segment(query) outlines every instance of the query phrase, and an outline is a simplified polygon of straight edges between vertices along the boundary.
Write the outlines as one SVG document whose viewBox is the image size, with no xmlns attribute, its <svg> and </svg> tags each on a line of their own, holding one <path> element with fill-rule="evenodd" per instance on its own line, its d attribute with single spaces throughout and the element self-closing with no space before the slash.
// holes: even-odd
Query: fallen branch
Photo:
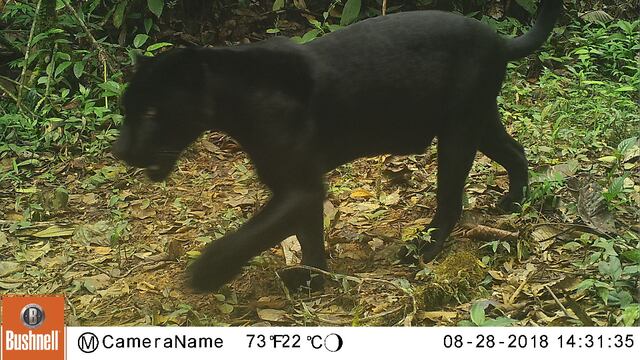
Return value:
<svg viewBox="0 0 640 360">
<path fill-rule="evenodd" d="M 516 232 L 512 232 L 500 229 L 482 225 L 476 225 L 476 226 L 467 231 L 465 235 L 468 237 L 480 240 L 516 240 L 519 234 Z"/>
</svg>

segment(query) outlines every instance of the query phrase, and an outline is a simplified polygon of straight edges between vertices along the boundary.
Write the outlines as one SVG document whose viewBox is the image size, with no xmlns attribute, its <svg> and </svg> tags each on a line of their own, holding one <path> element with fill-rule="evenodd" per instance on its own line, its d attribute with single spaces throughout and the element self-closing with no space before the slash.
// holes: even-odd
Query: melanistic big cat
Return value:
<svg viewBox="0 0 640 360">
<path fill-rule="evenodd" d="M 190 269 L 192 286 L 199 290 L 214 290 L 232 279 L 250 259 L 291 235 L 297 235 L 302 248 L 304 265 L 327 270 L 323 236 L 324 175 L 329 170 L 360 157 L 384 154 L 412 154 L 424 152 L 434 138 L 438 138 L 437 210 L 431 224 L 433 242 L 426 244 L 413 240 L 425 261 L 430 261 L 440 252 L 445 240 L 461 215 L 463 186 L 478 149 L 508 170 L 510 187 L 498 206 L 514 211 L 524 196 L 528 182 L 527 163 L 523 147 L 506 132 L 500 121 L 496 101 L 505 74 L 507 62 L 530 54 L 544 43 L 562 10 L 561 0 L 544 0 L 537 21 L 529 33 L 514 39 L 503 39 L 487 26 L 473 19 L 439 11 L 416 11 L 368 19 L 300 46 L 285 38 L 276 38 L 248 45 L 222 48 L 173 49 L 153 58 L 144 58 L 123 97 L 125 120 L 113 153 L 131 165 L 145 168 L 149 179 L 159 182 L 167 177 L 184 149 L 206 130 L 222 131 L 237 140 L 254 163 L 258 176 L 274 193 L 264 208 L 239 229 L 209 244 Z M 286 272 L 284 279 L 290 287 L 308 284 L 315 288 L 322 286 L 322 277 L 311 277 L 308 269 Z M 405 251 L 400 256 L 411 258 Z"/>
</svg>

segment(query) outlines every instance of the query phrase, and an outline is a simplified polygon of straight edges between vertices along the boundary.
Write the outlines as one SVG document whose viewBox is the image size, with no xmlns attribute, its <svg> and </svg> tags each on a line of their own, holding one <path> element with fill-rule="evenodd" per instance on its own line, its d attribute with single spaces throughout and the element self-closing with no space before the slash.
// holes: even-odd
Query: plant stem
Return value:
<svg viewBox="0 0 640 360">
<path fill-rule="evenodd" d="M 19 109 L 21 108 L 22 93 L 26 79 L 26 71 L 30 54 L 35 30 L 38 19 L 38 16 L 36 15 L 32 23 L 28 40 L 25 52 L 24 61 L 20 77 L 20 84 L 18 87 L 18 92 L 16 101 Z M 38 0 L 35 11 L 35 15 L 39 13 L 42 2 L 42 0 Z"/>
<path fill-rule="evenodd" d="M 98 52 L 99 57 L 102 62 L 108 66 L 111 72 L 115 72 L 111 62 L 106 60 L 110 60 L 108 54 L 97 40 L 94 38 L 86 24 L 76 11 L 70 4 L 68 0 L 62 0 L 66 8 L 73 17 L 75 18 L 78 23 L 84 30 L 91 42 Z"/>
</svg>

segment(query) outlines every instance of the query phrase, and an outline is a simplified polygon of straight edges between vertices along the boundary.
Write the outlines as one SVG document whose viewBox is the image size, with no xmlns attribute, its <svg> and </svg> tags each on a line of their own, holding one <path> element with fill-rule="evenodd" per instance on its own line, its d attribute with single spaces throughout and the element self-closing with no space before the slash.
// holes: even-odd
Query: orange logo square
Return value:
<svg viewBox="0 0 640 360">
<path fill-rule="evenodd" d="M 6 296 L 1 299 L 2 313 L 2 360 L 64 360 L 64 296 L 35 297 L 17 296 Z"/>
</svg>

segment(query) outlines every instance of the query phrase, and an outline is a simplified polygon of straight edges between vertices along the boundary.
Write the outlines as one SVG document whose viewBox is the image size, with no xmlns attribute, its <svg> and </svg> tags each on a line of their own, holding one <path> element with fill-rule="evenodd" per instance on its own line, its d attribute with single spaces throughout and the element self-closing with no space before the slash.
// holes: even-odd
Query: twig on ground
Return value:
<svg viewBox="0 0 640 360">
<path fill-rule="evenodd" d="M 79 261 L 75 262 L 67 267 L 61 274 L 64 274 L 71 270 L 74 267 L 78 265 L 82 265 L 90 267 L 112 278 L 120 279 L 128 276 L 134 271 L 139 268 L 146 265 L 157 264 L 168 262 L 173 262 L 176 260 L 172 260 L 166 259 L 168 260 L 161 260 L 147 261 L 139 263 L 134 266 L 127 271 L 123 274 L 118 275 L 114 275 L 103 269 L 97 266 L 87 262 L 83 261 Z"/>
<path fill-rule="evenodd" d="M 544 285 L 545 288 L 553 298 L 557 305 L 560 307 L 567 317 L 569 317 L 573 319 L 579 319 L 574 315 L 570 314 L 563 304 L 560 301 L 556 296 L 555 294 L 548 285 Z"/>
<path fill-rule="evenodd" d="M 417 302 L 415 297 L 409 289 L 406 289 L 391 281 L 383 279 L 364 277 L 358 277 L 349 275 L 334 273 L 310 266 L 302 265 L 298 265 L 285 268 L 282 270 L 293 269 L 303 269 L 318 273 L 332 277 L 350 280 L 358 283 L 369 282 L 373 282 L 382 283 L 393 287 L 403 292 L 411 301 L 412 311 L 396 324 L 402 324 L 409 326 L 411 321 L 417 312 Z M 377 314 L 360 320 L 365 320 L 378 317 L 380 314 Z M 392 313 L 398 310 L 394 310 L 389 313 Z M 388 312 L 384 314 L 388 315 Z"/>
</svg>

